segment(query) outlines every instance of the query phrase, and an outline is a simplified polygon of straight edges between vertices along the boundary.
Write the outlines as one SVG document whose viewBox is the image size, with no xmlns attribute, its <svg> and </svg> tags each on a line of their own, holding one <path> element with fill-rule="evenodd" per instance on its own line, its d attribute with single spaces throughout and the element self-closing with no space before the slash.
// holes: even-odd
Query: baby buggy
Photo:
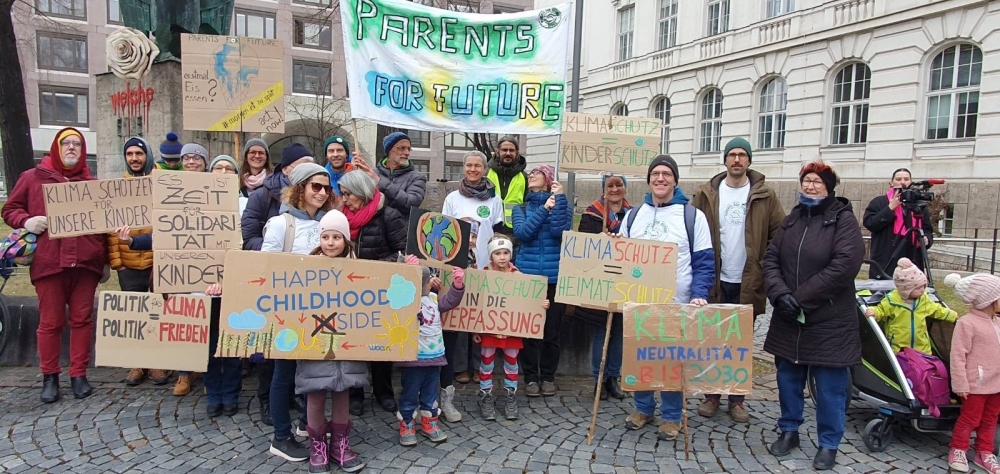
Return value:
<svg viewBox="0 0 1000 474">
<path fill-rule="evenodd" d="M 852 368 L 851 373 L 855 397 L 875 404 L 878 408 L 878 416 L 867 423 L 863 431 L 863 442 L 871 452 L 883 452 L 893 440 L 893 423 L 898 422 L 909 424 L 917 431 L 927 433 L 950 432 L 961 413 L 957 396 L 952 394 L 950 404 L 939 406 L 940 416 L 932 416 L 927 407 L 917 400 L 899 364 L 882 327 L 875 320 L 864 315 L 865 309 L 878 304 L 895 287 L 892 279 L 887 276 L 887 280 L 859 280 L 855 282 L 862 341 L 862 363 Z M 955 324 L 936 320 L 928 320 L 928 330 L 934 355 L 938 357 L 948 368 L 952 334 Z M 945 305 L 935 292 L 930 281 L 927 294 L 936 302 Z M 871 265 L 878 265 L 871 261 L 865 261 Z"/>
</svg>

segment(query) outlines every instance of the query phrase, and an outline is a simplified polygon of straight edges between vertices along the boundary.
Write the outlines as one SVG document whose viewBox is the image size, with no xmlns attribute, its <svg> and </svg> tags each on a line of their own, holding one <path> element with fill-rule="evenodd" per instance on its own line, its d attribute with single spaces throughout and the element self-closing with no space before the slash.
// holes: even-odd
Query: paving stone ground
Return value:
<svg viewBox="0 0 1000 474">
<path fill-rule="evenodd" d="M 478 418 L 473 384 L 461 386 L 457 404 L 465 416 L 461 423 L 444 425 L 450 439 L 436 446 L 425 440 L 410 449 L 398 445 L 395 415 L 367 406 L 364 416 L 355 420 L 352 442 L 359 453 L 369 461 L 365 473 L 505 473 L 546 472 L 551 474 L 665 472 L 791 473 L 811 471 L 811 460 L 816 451 L 815 412 L 807 405 L 802 449 L 779 461 L 767 452 L 766 445 L 776 438 L 775 425 L 780 414 L 773 374 L 755 377 L 755 394 L 747 399 L 752 418 L 750 424 L 735 424 L 722 412 L 709 421 L 694 413 L 698 400 L 688 398 L 690 457 L 685 459 L 684 441 L 658 442 L 654 425 L 637 432 L 626 431 L 622 423 L 632 409 L 631 400 L 602 402 L 593 445 L 585 443 L 593 396 L 591 381 L 584 378 L 560 378 L 558 395 L 550 398 L 520 398 L 521 419 L 517 421 L 485 422 Z M 172 397 L 169 386 L 157 387 L 146 384 L 133 388 L 123 385 L 124 369 L 93 369 L 89 375 L 96 393 L 86 400 L 73 400 L 66 379 L 63 383 L 63 400 L 48 406 L 39 402 L 40 380 L 36 368 L 1 368 L 0 377 L 0 473 L 70 472 L 83 473 L 106 472 L 237 473 L 306 472 L 306 463 L 288 463 L 267 453 L 271 429 L 260 422 L 254 377 L 245 378 L 240 413 L 233 417 L 207 418 L 201 383 L 187 397 Z M 847 429 L 835 472 L 893 473 L 946 472 L 948 434 L 928 435 L 897 427 L 895 442 L 883 453 L 869 453 L 861 439 L 861 429 L 875 414 L 874 406 L 857 400 L 848 412 Z M 767 324 L 758 320 L 758 337 Z"/>
</svg>

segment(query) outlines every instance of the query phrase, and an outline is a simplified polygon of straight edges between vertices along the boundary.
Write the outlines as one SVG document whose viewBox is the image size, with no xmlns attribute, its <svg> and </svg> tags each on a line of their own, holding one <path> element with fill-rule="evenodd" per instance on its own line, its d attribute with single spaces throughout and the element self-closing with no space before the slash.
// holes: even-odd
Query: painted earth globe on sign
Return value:
<svg viewBox="0 0 1000 474">
<path fill-rule="evenodd" d="M 458 220 L 439 214 L 427 213 L 419 218 L 416 236 L 419 247 L 425 258 L 446 262 L 453 260 L 458 254 L 462 245 L 462 235 Z"/>
</svg>

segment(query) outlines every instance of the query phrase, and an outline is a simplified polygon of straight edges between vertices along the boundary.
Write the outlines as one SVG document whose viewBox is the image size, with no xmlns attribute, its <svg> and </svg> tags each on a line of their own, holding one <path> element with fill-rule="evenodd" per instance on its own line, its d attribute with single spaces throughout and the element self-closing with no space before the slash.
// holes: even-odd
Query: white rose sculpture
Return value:
<svg viewBox="0 0 1000 474">
<path fill-rule="evenodd" d="M 148 73 L 154 60 L 160 51 L 153 41 L 142 33 L 132 28 L 120 28 L 109 35 L 106 40 L 107 60 L 111 70 L 117 77 L 128 79 L 140 79 Z"/>
</svg>

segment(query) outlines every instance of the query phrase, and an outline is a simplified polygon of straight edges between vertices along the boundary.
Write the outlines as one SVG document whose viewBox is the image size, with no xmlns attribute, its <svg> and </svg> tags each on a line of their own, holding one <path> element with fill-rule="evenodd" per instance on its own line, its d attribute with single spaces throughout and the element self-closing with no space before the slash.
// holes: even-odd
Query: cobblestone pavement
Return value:
<svg viewBox="0 0 1000 474">
<path fill-rule="evenodd" d="M 485 422 L 472 415 L 477 412 L 472 384 L 461 387 L 457 403 L 466 416 L 462 422 L 445 426 L 450 439 L 437 447 L 424 440 L 410 449 L 396 444 L 396 419 L 392 414 L 367 406 L 365 415 L 356 421 L 352 440 L 358 452 L 369 461 L 365 472 L 479 472 L 502 473 L 543 472 L 553 473 L 714 472 L 790 472 L 811 470 L 811 460 L 816 450 L 814 412 L 807 407 L 802 450 L 781 461 L 767 454 L 766 444 L 776 437 L 774 429 L 779 413 L 773 375 L 757 376 L 755 394 L 746 402 L 753 416 L 750 425 L 734 425 L 723 412 L 708 421 L 693 413 L 699 401 L 689 398 L 691 445 L 690 458 L 685 461 L 684 442 L 658 442 L 653 426 L 635 433 L 624 430 L 623 421 L 631 409 L 631 400 L 602 402 L 594 445 L 585 442 L 593 391 L 589 379 L 561 379 L 559 395 L 549 398 L 520 398 L 522 417 L 518 422 Z M 125 370 L 97 369 L 90 371 L 96 394 L 83 401 L 73 400 L 65 380 L 61 402 L 45 406 L 38 401 L 40 379 L 35 368 L 0 368 L 0 472 L 13 472 L 305 472 L 306 463 L 291 464 L 267 454 L 270 429 L 259 422 L 254 377 L 247 377 L 238 416 L 207 419 L 200 383 L 187 397 L 173 397 L 167 387 L 140 386 L 131 389 L 121 383 Z M 895 442 L 882 454 L 868 453 L 860 438 L 860 431 L 874 413 L 873 407 L 857 401 L 848 414 L 848 427 L 836 472 L 945 472 L 948 437 L 897 429 Z"/>
</svg>

